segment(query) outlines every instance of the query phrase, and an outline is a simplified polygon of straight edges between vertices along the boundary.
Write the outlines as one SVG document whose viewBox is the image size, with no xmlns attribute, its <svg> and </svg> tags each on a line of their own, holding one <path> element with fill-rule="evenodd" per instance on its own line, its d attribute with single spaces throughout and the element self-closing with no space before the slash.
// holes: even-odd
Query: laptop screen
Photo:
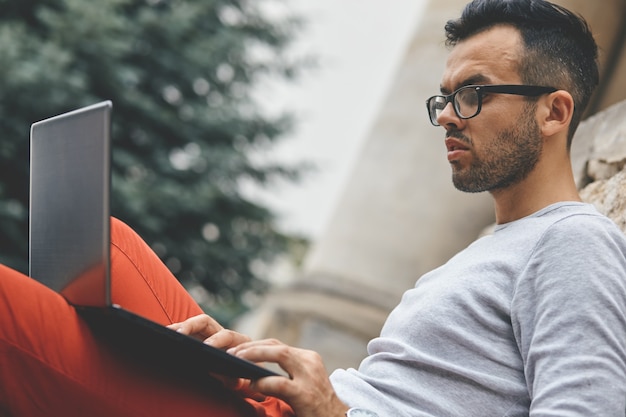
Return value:
<svg viewBox="0 0 626 417">
<path fill-rule="evenodd" d="M 30 276 L 62 294 L 72 305 L 103 306 L 110 304 L 109 277 L 109 248 L 110 138 L 110 117 L 112 104 L 108 101 L 34 123 L 31 128 L 29 247 L 29 262 Z"/>
</svg>

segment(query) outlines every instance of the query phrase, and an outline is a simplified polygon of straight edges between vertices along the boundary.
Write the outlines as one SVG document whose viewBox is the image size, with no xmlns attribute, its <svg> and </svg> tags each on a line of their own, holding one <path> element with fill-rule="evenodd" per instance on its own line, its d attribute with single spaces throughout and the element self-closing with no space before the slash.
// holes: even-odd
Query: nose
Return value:
<svg viewBox="0 0 626 417">
<path fill-rule="evenodd" d="M 447 103 L 444 108 L 438 116 L 437 119 L 438 124 L 443 127 L 446 128 L 452 127 L 458 129 L 460 125 L 464 123 L 464 119 L 461 119 L 457 114 L 454 108 L 453 103 Z"/>
</svg>

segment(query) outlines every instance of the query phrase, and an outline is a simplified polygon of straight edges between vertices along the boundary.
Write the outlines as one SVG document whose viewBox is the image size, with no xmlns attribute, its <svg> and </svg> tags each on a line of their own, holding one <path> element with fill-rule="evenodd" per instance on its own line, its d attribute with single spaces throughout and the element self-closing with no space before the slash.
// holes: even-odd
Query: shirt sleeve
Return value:
<svg viewBox="0 0 626 417">
<path fill-rule="evenodd" d="M 619 230 L 607 220 L 594 216 L 578 216 L 564 219 L 553 225 L 544 233 L 517 282 L 511 308 L 512 323 L 522 358 L 531 402 L 530 417 L 561 416 L 624 416 L 626 408 L 626 266 L 624 238 Z"/>
</svg>

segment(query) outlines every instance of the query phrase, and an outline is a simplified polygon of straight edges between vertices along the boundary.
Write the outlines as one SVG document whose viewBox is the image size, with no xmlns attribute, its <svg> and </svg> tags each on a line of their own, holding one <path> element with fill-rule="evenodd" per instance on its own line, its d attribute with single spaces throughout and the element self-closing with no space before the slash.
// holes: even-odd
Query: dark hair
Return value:
<svg viewBox="0 0 626 417">
<path fill-rule="evenodd" d="M 582 115 L 599 80 L 599 73 L 597 59 L 597 46 L 589 27 L 584 18 L 562 7 L 543 0 L 474 0 L 465 7 L 460 19 L 448 21 L 445 27 L 448 46 L 452 46 L 476 34 L 500 24 L 511 25 L 519 30 L 524 43 L 525 50 L 519 64 L 519 73 L 523 83 L 528 84 L 550 86 L 568 91 L 574 99 L 575 107 L 568 138 L 568 146 L 581 119 Z"/>
</svg>

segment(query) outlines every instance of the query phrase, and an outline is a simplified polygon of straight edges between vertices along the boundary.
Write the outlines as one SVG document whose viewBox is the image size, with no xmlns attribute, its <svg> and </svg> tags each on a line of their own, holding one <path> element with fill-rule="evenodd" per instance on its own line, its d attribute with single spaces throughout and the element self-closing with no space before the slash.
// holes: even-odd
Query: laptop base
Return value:
<svg viewBox="0 0 626 417">
<path fill-rule="evenodd" d="M 184 335 L 116 306 L 107 307 L 76 307 L 77 312 L 88 324 L 96 336 L 105 344 L 133 362 L 170 377 L 196 381 L 196 383 L 214 384 L 213 373 L 229 377 L 237 377 L 255 380 L 263 377 L 279 375 L 272 371 L 208 345 L 192 337 Z"/>
</svg>

